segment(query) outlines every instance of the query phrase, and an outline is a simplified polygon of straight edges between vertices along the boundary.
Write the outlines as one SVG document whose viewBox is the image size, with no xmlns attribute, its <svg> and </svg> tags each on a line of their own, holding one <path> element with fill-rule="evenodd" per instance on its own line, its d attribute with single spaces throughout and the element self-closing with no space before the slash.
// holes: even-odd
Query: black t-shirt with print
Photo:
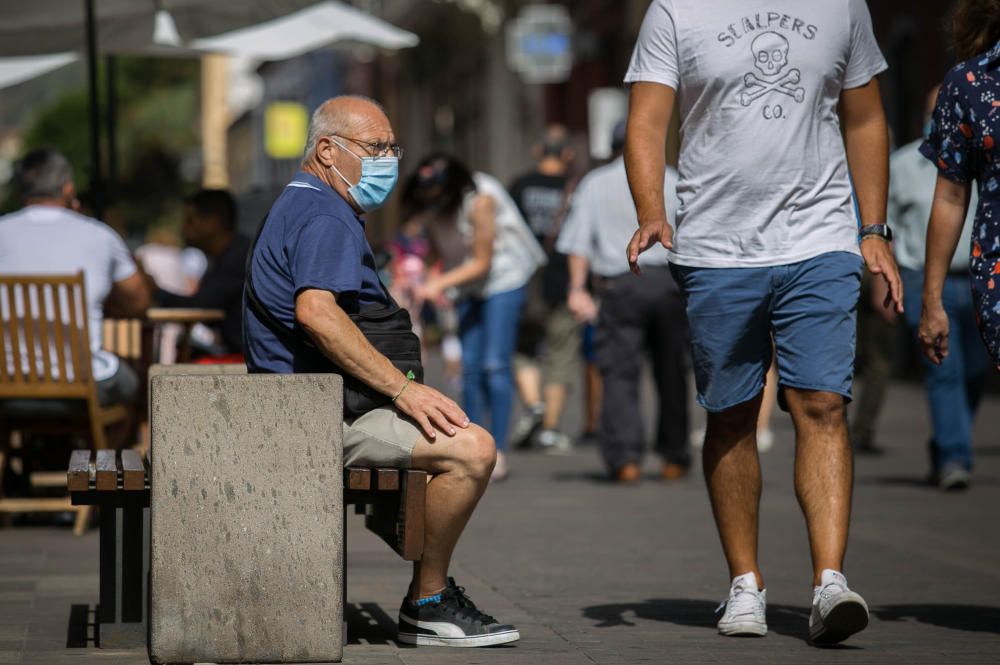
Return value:
<svg viewBox="0 0 1000 665">
<path fill-rule="evenodd" d="M 555 251 L 555 235 L 562 220 L 560 215 L 565 213 L 565 203 L 566 189 L 569 179 L 565 176 L 553 176 L 532 172 L 515 179 L 508 191 L 536 238 L 545 249 L 549 260 L 543 272 L 543 295 L 547 305 L 554 306 L 565 302 L 569 282 L 568 261 L 566 256 Z"/>
</svg>

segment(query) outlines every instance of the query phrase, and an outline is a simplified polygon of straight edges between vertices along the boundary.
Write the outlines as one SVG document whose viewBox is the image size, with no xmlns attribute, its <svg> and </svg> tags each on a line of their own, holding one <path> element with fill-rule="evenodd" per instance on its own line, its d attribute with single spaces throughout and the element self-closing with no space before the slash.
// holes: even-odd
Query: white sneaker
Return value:
<svg viewBox="0 0 1000 665">
<path fill-rule="evenodd" d="M 823 645 L 836 644 L 861 631 L 867 626 L 869 619 L 868 606 L 862 597 L 849 589 L 845 576 L 841 573 L 827 568 L 822 573 L 820 586 L 814 588 L 814 595 L 809 623 L 809 639 L 815 644 Z"/>
<path fill-rule="evenodd" d="M 703 449 L 706 432 L 706 428 L 696 428 L 689 433 L 689 443 L 693 449 Z"/>
<path fill-rule="evenodd" d="M 733 579 L 728 599 L 715 611 L 725 610 L 722 617 L 717 624 L 719 633 L 726 636 L 763 636 L 767 635 L 766 612 L 766 590 L 758 590 L 755 574 L 751 572 L 737 577 Z"/>
<path fill-rule="evenodd" d="M 559 455 L 563 455 L 571 453 L 573 447 L 571 439 L 565 434 L 556 430 L 544 429 L 537 435 L 537 440 L 538 446 L 548 454 Z"/>
<path fill-rule="evenodd" d="M 509 475 L 509 469 L 505 454 L 500 452 L 497 452 L 496 462 L 490 478 L 490 483 L 503 481 L 507 479 Z"/>
</svg>

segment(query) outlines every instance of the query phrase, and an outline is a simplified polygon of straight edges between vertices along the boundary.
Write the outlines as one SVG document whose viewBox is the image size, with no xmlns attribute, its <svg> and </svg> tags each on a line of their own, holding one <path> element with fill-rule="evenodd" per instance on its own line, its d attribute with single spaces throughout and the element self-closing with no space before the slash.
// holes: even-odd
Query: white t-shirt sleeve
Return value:
<svg viewBox="0 0 1000 665">
<path fill-rule="evenodd" d="M 593 258 L 592 207 L 587 202 L 587 184 L 585 180 L 577 188 L 573 196 L 570 210 L 560 230 L 555 249 L 562 254 L 581 256 L 589 259 Z"/>
<path fill-rule="evenodd" d="M 671 3 L 667 0 L 654 0 L 648 9 L 644 19 L 625 79 L 625 83 L 642 82 L 651 82 L 663 84 L 676 90 L 679 84 L 679 73 L 677 39 Z"/>
<path fill-rule="evenodd" d="M 843 87 L 847 89 L 862 87 L 871 81 L 874 77 L 889 68 L 875 39 L 871 17 L 866 0 L 848 0 L 848 10 L 850 26 L 850 49 Z"/>
<path fill-rule="evenodd" d="M 112 231 L 108 233 L 111 244 L 111 276 L 112 282 L 119 282 L 130 277 L 137 272 L 137 267 L 128 248 L 120 236 L 116 233 Z"/>
</svg>

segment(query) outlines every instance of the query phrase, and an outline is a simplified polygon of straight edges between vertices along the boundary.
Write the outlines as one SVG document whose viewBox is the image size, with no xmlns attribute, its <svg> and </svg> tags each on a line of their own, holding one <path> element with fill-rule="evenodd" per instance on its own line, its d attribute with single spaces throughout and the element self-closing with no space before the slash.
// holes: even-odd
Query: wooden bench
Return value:
<svg viewBox="0 0 1000 665">
<path fill-rule="evenodd" d="M 100 594 L 97 615 L 97 645 L 103 648 L 140 647 L 146 645 L 146 635 L 149 553 L 149 516 L 150 494 L 148 465 L 138 451 L 124 449 L 119 456 L 110 450 L 79 450 L 72 453 L 67 474 L 67 484 L 73 505 L 97 505 L 100 509 Z M 389 545 L 405 561 L 418 561 L 423 553 L 424 515 L 427 474 L 421 471 L 349 467 L 344 470 L 344 504 L 354 504 L 356 514 L 365 514 L 365 526 Z"/>
</svg>

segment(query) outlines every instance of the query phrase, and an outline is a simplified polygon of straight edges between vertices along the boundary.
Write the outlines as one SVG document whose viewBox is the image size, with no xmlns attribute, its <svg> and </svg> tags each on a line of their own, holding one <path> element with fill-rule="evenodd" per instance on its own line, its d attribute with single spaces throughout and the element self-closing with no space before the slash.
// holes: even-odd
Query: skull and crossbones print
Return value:
<svg viewBox="0 0 1000 665">
<path fill-rule="evenodd" d="M 744 77 L 744 89 L 740 95 L 740 103 L 746 108 L 758 99 L 770 93 L 775 92 L 789 96 L 799 103 L 803 103 L 805 96 L 805 89 L 798 85 L 802 79 L 800 69 L 793 68 L 782 74 L 788 64 L 789 43 L 787 39 L 778 33 L 769 31 L 761 34 L 754 39 L 751 45 L 755 67 L 760 72 L 760 76 L 753 72 L 747 73 Z"/>
</svg>

